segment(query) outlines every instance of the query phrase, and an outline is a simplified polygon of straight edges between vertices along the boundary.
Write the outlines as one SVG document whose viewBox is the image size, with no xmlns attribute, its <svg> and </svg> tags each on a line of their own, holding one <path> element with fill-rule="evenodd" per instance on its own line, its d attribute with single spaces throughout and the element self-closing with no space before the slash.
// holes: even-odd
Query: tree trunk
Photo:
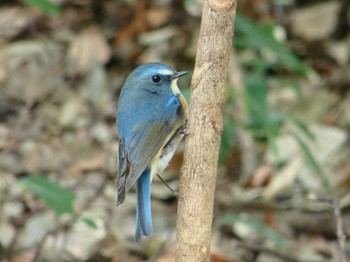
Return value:
<svg viewBox="0 0 350 262">
<path fill-rule="evenodd" d="M 210 255 L 211 231 L 218 159 L 223 123 L 223 113 L 225 96 L 227 69 L 232 43 L 236 5 L 236 0 L 210 0 L 204 2 L 201 26 L 194 73 L 191 85 L 191 99 L 189 107 L 188 132 L 185 149 L 184 160 L 180 182 L 180 194 L 177 221 L 177 240 L 176 261 L 209 261 Z"/>
</svg>

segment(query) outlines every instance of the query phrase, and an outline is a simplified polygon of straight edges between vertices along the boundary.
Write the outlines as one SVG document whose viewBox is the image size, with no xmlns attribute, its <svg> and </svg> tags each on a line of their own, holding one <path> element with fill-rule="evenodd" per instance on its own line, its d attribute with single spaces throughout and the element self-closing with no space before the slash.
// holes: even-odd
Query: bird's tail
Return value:
<svg viewBox="0 0 350 262">
<path fill-rule="evenodd" d="M 151 173 L 148 167 L 142 174 L 136 182 L 136 193 L 137 197 L 136 214 L 136 224 L 135 241 L 138 243 L 143 235 L 148 236 L 152 235 L 152 228 L 151 205 L 151 191 L 150 193 L 151 185 Z"/>
</svg>

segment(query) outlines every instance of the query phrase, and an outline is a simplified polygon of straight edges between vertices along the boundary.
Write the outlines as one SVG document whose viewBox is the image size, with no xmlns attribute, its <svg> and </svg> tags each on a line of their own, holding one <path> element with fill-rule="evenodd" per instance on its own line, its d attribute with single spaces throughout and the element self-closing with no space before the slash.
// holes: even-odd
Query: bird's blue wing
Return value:
<svg viewBox="0 0 350 262">
<path fill-rule="evenodd" d="M 140 125 L 136 127 L 131 138 L 128 150 L 128 159 L 131 165 L 130 172 L 126 180 L 126 191 L 130 188 L 140 176 L 150 163 L 153 158 L 157 153 L 172 137 L 179 128 L 185 123 L 185 119 L 180 118 L 178 112 L 181 105 L 179 100 L 166 108 L 158 119 L 153 119 L 149 121 L 141 123 Z"/>
<path fill-rule="evenodd" d="M 124 138 L 120 138 L 119 143 L 118 163 L 118 172 L 117 199 L 117 205 L 119 205 L 123 203 L 125 198 L 125 185 L 126 181 L 127 163 L 126 147 L 125 143 Z"/>
</svg>

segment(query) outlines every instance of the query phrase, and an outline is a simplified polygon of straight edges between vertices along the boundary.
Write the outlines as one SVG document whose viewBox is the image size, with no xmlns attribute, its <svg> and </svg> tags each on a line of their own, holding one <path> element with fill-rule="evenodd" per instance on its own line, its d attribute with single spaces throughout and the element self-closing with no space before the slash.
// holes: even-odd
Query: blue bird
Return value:
<svg viewBox="0 0 350 262">
<path fill-rule="evenodd" d="M 176 72 L 170 67 L 160 63 L 146 63 L 135 69 L 128 77 L 122 89 L 119 99 L 117 117 L 117 124 L 119 139 L 117 205 L 123 204 L 125 198 L 125 194 L 135 183 L 137 196 L 136 213 L 136 224 L 135 241 L 139 242 L 143 236 L 150 236 L 152 232 L 151 199 L 151 182 L 153 177 L 162 173 L 168 164 L 185 133 L 187 118 L 187 104 L 177 85 L 177 79 L 188 72 Z"/>
</svg>

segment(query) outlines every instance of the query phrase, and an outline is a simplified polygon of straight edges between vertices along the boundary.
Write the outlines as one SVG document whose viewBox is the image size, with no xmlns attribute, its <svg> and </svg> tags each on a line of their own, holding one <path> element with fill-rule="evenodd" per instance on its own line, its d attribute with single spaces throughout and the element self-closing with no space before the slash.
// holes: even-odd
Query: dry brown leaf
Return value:
<svg viewBox="0 0 350 262">
<path fill-rule="evenodd" d="M 210 261 L 213 262 L 232 262 L 232 258 L 227 257 L 226 255 L 219 251 L 212 251 L 211 253 L 211 257 Z"/>
<path fill-rule="evenodd" d="M 0 8 L 0 37 L 11 38 L 19 34 L 24 29 L 28 27 L 41 17 L 41 13 L 34 9 L 24 8 L 12 7 L 7 8 Z"/>
<path fill-rule="evenodd" d="M 329 37 L 336 27 L 339 8 L 341 7 L 341 2 L 335 1 L 329 1 L 327 2 L 323 2 L 318 4 L 312 5 L 303 9 L 298 9 L 294 11 L 291 15 L 292 26 L 292 30 L 295 34 L 300 36 L 308 40 L 316 40 L 323 39 Z"/>
<path fill-rule="evenodd" d="M 152 28 L 158 28 L 166 23 L 169 19 L 171 14 L 169 9 L 167 8 L 152 8 L 147 11 L 146 16 L 147 21 L 151 29 Z"/>
<path fill-rule="evenodd" d="M 133 38 L 139 34 L 148 30 L 148 26 L 145 15 L 146 13 L 146 2 L 143 0 L 142 1 L 138 1 L 136 7 L 135 6 L 134 16 L 132 20 L 124 26 L 118 31 L 114 41 L 117 46 L 121 44 L 121 43 L 128 42 Z"/>
<path fill-rule="evenodd" d="M 267 164 L 260 167 L 255 171 L 253 176 L 251 180 L 251 186 L 254 187 L 260 187 L 267 184 L 269 180 L 274 169 L 274 165 L 270 164 Z"/>
<path fill-rule="evenodd" d="M 89 70 L 94 63 L 105 64 L 109 60 L 111 55 L 111 51 L 105 38 L 97 27 L 90 27 L 80 33 L 77 37 L 71 44 L 68 51 L 69 56 L 72 60 L 75 67 L 75 71 L 82 73 L 84 73 Z"/>
<path fill-rule="evenodd" d="M 71 166 L 65 171 L 68 175 L 77 175 L 84 171 L 96 169 L 103 167 L 105 163 L 103 158 L 101 157 L 93 157 L 95 158 L 85 159 L 84 159 L 75 163 Z"/>
<path fill-rule="evenodd" d="M 299 173 L 301 167 L 303 163 L 303 161 L 301 157 L 297 156 L 280 172 L 275 176 L 273 178 L 271 182 L 266 188 L 263 193 L 263 197 L 266 199 L 271 199 L 279 194 L 287 192 L 291 189 Z"/>
<path fill-rule="evenodd" d="M 162 256 L 157 259 L 156 262 L 175 262 L 175 258 L 174 255 L 170 254 L 166 254 Z"/>
<path fill-rule="evenodd" d="M 36 249 L 31 249 L 15 257 L 13 261 L 16 262 L 32 262 L 35 257 L 36 253 Z"/>
</svg>

